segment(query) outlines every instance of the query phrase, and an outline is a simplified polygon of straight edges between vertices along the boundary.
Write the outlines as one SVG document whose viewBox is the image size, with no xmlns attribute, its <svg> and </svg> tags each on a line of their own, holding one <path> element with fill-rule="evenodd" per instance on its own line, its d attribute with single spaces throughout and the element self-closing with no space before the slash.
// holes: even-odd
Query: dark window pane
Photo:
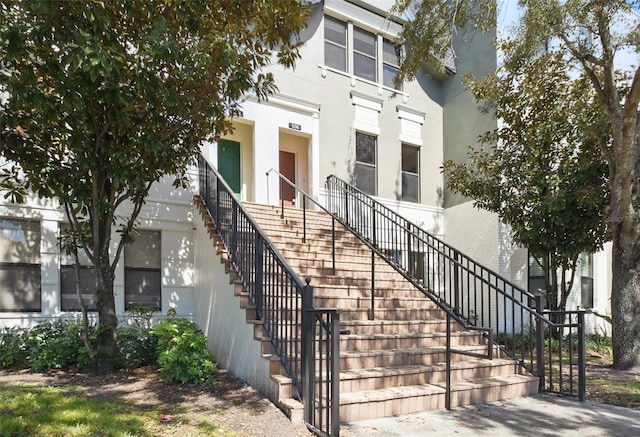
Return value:
<svg viewBox="0 0 640 437">
<path fill-rule="evenodd" d="M 371 57 L 376 57 L 376 49 L 375 45 L 376 39 L 375 35 L 373 34 L 357 28 L 354 28 L 353 36 L 354 42 L 354 50 L 363 54 L 369 55 Z"/>
<path fill-rule="evenodd" d="M 384 39 L 383 42 L 383 62 L 392 66 L 399 66 L 399 57 L 400 49 L 393 44 L 390 40 Z"/>
<path fill-rule="evenodd" d="M 419 173 L 418 168 L 418 164 L 419 148 L 415 147 L 403 145 L 402 148 L 402 171 L 417 174 Z"/>
<path fill-rule="evenodd" d="M 593 284 L 593 278 L 583 277 L 581 279 L 581 304 L 582 308 L 590 309 L 593 308 L 594 301 Z"/>
<path fill-rule="evenodd" d="M 325 42 L 325 64 L 329 67 L 334 68 L 341 71 L 346 71 L 346 50 L 344 47 L 340 47 L 327 42 Z"/>
<path fill-rule="evenodd" d="M 324 46 L 325 54 L 325 65 L 341 71 L 346 71 L 346 23 L 325 16 L 325 25 L 324 29 L 325 33 L 325 42 Z"/>
<path fill-rule="evenodd" d="M 346 23 L 340 21 L 330 17 L 325 16 L 324 20 L 324 24 L 325 40 L 330 41 L 342 46 L 346 46 Z"/>
<path fill-rule="evenodd" d="M 14 263 L 40 264 L 40 223 L 36 221 L 9 219 L 0 219 L 0 262 Z"/>
<path fill-rule="evenodd" d="M 137 306 L 143 306 L 155 309 L 159 311 L 161 308 L 160 298 L 161 280 L 161 274 L 160 270 L 154 269 L 125 269 L 125 310 L 129 310 Z"/>
<path fill-rule="evenodd" d="M 371 135 L 364 134 L 357 131 L 356 136 L 356 161 L 363 163 L 369 164 L 375 166 L 376 162 L 376 137 Z"/>
<path fill-rule="evenodd" d="M 371 58 L 367 56 L 358 53 L 354 53 L 354 74 L 357 76 L 367 80 L 375 82 L 376 80 L 376 67 L 375 58 Z"/>
<path fill-rule="evenodd" d="M 365 193 L 371 195 L 376 195 L 376 171 L 374 166 L 369 166 L 365 164 L 356 163 L 355 168 L 355 173 L 356 187 Z"/>
<path fill-rule="evenodd" d="M 37 312 L 41 311 L 41 268 L 39 264 L 2 264 L 0 267 L 0 311 L 15 312 L 25 311 L 28 312 Z"/>
<path fill-rule="evenodd" d="M 70 265 L 63 265 L 60 270 L 61 292 L 61 310 L 66 311 L 80 311 L 81 309 L 78 297 L 76 293 L 75 272 L 74 266 Z M 80 266 L 81 293 L 84 301 L 87 306 L 88 310 L 93 311 L 97 309 L 94 295 L 96 280 L 95 268 L 88 266 Z"/>
<path fill-rule="evenodd" d="M 132 245 L 126 246 L 125 251 L 125 311 L 140 305 L 161 310 L 161 246 L 160 248 L 161 238 L 160 232 L 154 231 L 139 231 Z"/>
<path fill-rule="evenodd" d="M 406 173 L 402 173 L 402 200 L 414 202 L 418 203 L 419 199 L 419 178 L 417 175 Z"/>
<path fill-rule="evenodd" d="M 393 67 L 386 64 L 384 64 L 383 67 L 383 85 L 384 85 L 391 88 L 396 88 L 394 81 L 398 71 L 398 67 Z"/>
</svg>

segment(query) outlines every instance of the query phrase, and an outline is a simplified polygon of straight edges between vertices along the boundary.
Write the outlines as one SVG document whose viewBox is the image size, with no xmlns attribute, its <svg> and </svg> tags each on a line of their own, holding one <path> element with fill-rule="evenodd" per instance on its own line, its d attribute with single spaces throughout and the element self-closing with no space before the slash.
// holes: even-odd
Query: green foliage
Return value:
<svg viewBox="0 0 640 437">
<path fill-rule="evenodd" d="M 573 284 L 573 275 L 564 273 L 575 271 L 580 253 L 592 253 L 602 248 L 608 237 L 607 210 L 609 195 L 606 176 L 608 168 L 599 149 L 610 141 L 610 132 L 604 119 L 604 111 L 583 77 L 572 78 L 564 67 L 563 57 L 556 53 L 548 53 L 527 62 L 520 59 L 513 43 L 504 43 L 501 47 L 504 57 L 503 68 L 481 81 L 466 80 L 476 99 L 501 120 L 500 127 L 481 136 L 479 141 L 488 148 L 470 150 L 468 163 L 459 163 L 449 160 L 442 165 L 449 186 L 455 191 L 474 199 L 474 206 L 496 213 L 510 227 L 513 240 L 526 247 L 541 267 L 547 279 L 547 297 L 552 309 L 563 309 Z"/>
<path fill-rule="evenodd" d="M 170 318 L 153 327 L 152 332 L 159 339 L 157 348 L 158 356 L 157 360 L 161 374 L 167 382 L 194 383 L 213 383 L 214 373 L 217 369 L 207 345 L 207 339 L 195 323 L 181 318 Z"/>
<path fill-rule="evenodd" d="M 24 335 L 25 331 L 23 328 L 15 327 L 8 327 L 0 329 L 0 368 L 11 369 L 18 369 L 28 367 Z"/>
<path fill-rule="evenodd" d="M 435 70 L 440 72 L 444 71 L 444 61 L 451 56 L 454 38 L 453 30 L 463 32 L 467 30 L 489 32 L 496 23 L 496 0 L 458 0 L 454 2 L 449 2 L 438 0 L 397 0 L 391 14 L 398 16 L 408 15 L 413 17 L 404 26 L 399 38 L 408 47 L 395 83 L 399 85 L 404 81 L 413 79 L 427 61 Z"/>
<path fill-rule="evenodd" d="M 604 335 L 598 334 L 587 334 L 585 337 L 585 347 L 587 351 L 591 351 L 599 354 L 603 354 L 607 355 L 611 354 L 612 350 L 612 342 L 610 337 Z"/>
<path fill-rule="evenodd" d="M 232 117 L 240 115 L 240 101 L 251 93 L 262 100 L 276 91 L 273 75 L 260 70 L 274 61 L 291 68 L 298 56 L 298 43 L 294 37 L 304 26 L 308 10 L 298 0 L 274 0 L 269 2 L 132 0 L 128 1 L 43 1 L 0 0 L 0 42 L 0 155 L 15 165 L 0 174 L 0 184 L 12 200 L 22 201 L 28 189 L 45 198 L 56 198 L 67 212 L 75 247 L 83 249 L 98 274 L 96 293 L 101 324 L 108 329 L 99 331 L 99 354 L 114 350 L 116 325 L 112 278 L 124 245 L 132 240 L 136 220 L 152 185 L 166 175 L 176 176 L 175 186 L 187 186 L 186 168 L 195 161 L 204 139 L 213 139 L 230 130 Z M 131 215 L 116 217 L 116 209 L 125 202 L 132 202 Z M 117 226 L 121 237 L 115 250 L 110 251 L 112 228 Z M 109 370 L 112 356 L 99 356 L 99 369 Z"/>
<path fill-rule="evenodd" d="M 50 369 L 67 369 L 72 367 L 81 366 L 79 370 L 89 371 L 92 366 L 86 354 L 86 349 L 81 338 L 81 322 L 77 320 L 68 321 L 64 320 L 57 320 L 52 322 L 44 322 L 30 329 L 26 336 L 27 360 L 32 370 L 39 371 Z"/>
<path fill-rule="evenodd" d="M 117 331 L 118 356 L 114 365 L 119 368 L 131 369 L 148 365 L 155 365 L 156 359 L 156 353 L 157 339 L 151 332 L 149 328 L 135 324 L 120 327 Z"/>
</svg>

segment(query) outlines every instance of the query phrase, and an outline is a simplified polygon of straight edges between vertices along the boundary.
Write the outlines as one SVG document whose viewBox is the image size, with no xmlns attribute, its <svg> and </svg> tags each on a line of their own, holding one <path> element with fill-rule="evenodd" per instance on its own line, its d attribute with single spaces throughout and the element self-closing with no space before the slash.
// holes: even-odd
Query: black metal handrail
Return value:
<svg viewBox="0 0 640 437">
<path fill-rule="evenodd" d="M 493 359 L 493 333 L 491 329 L 472 325 L 453 312 L 448 306 L 436 300 L 436 304 L 446 313 L 448 330 L 446 335 L 447 377 L 446 385 L 445 402 L 447 409 L 450 409 L 451 389 L 451 364 L 450 359 L 452 354 L 459 354 L 482 358 Z M 283 197 L 285 183 L 292 188 L 296 197 L 302 195 L 302 205 L 297 205 L 303 209 L 303 242 L 306 242 L 307 216 L 307 199 L 311 200 L 316 208 L 329 214 L 332 218 L 332 266 L 334 275 L 336 270 L 335 261 L 335 242 L 336 238 L 335 227 L 336 220 L 343 222 L 298 186 L 275 169 L 271 169 L 266 172 L 267 179 L 272 171 L 279 176 L 279 187 L 281 218 L 285 219 L 284 195 Z M 487 353 L 481 353 L 460 349 L 451 348 L 451 336 L 450 323 L 452 319 L 466 329 L 481 332 L 487 340 Z M 369 317 L 372 321 L 375 317 L 375 302 L 376 272 L 375 265 L 376 257 L 383 255 L 378 248 L 371 244 L 371 242 L 349 227 L 344 228 L 361 240 L 371 251 L 371 288 L 370 292 L 371 306 Z M 415 278 L 407 275 L 400 271 L 403 276 L 415 285 Z"/>
<path fill-rule="evenodd" d="M 358 189 L 334 176 L 329 176 L 326 181 L 327 197 L 327 209 L 344 225 L 377 250 L 389 264 L 406 277 L 429 298 L 449 309 L 454 315 L 453 319 L 464 325 L 473 326 L 490 330 L 500 348 L 540 378 L 540 390 L 557 393 L 575 395 L 581 400 L 585 398 L 584 325 L 582 312 L 566 312 L 554 315 L 555 323 L 535 304 L 538 297 L 480 264 L 409 221 Z M 564 351 L 563 344 L 568 340 L 571 347 L 577 342 L 578 347 Z M 574 321 L 563 322 L 568 318 L 578 318 Z"/>
<path fill-rule="evenodd" d="M 227 252 L 228 260 L 233 266 L 244 287 L 267 334 L 273 347 L 305 408 L 305 418 L 312 421 L 307 423 L 312 431 L 325 435 L 339 435 L 339 420 L 335 419 L 339 411 L 339 394 L 334 398 L 335 389 L 318 398 L 315 387 L 324 385 L 323 375 L 328 372 L 316 372 L 316 361 L 322 366 L 333 369 L 339 366 L 339 350 L 318 358 L 314 351 L 339 342 L 339 312 L 335 309 L 318 309 L 313 307 L 313 287 L 302 282 L 260 227 L 250 215 L 218 172 L 210 166 L 204 157 L 199 156 L 199 194 L 209 213 L 219 236 Z M 321 420 L 313 412 L 331 409 L 331 420 Z M 333 378 L 331 383 L 338 384 L 340 378 Z"/>
</svg>

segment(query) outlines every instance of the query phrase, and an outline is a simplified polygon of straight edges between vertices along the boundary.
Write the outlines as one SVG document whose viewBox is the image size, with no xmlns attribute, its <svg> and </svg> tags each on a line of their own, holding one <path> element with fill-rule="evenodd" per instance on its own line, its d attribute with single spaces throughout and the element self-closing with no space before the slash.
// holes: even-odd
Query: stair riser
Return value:
<svg viewBox="0 0 640 437">
<path fill-rule="evenodd" d="M 340 346 L 341 350 L 348 351 L 388 350 L 397 349 L 403 349 L 422 348 L 444 346 L 446 343 L 446 336 L 442 334 L 438 335 L 415 337 L 405 337 L 378 339 L 357 339 L 341 336 Z M 451 335 L 451 344 L 453 347 L 458 346 L 467 346 L 478 345 L 482 340 L 479 335 Z"/>
<path fill-rule="evenodd" d="M 428 395 L 420 395 L 412 396 L 408 392 L 405 397 L 374 400 L 364 403 L 343 404 L 340 408 L 340 420 L 345 422 L 400 415 L 413 413 L 433 409 L 443 409 L 445 405 L 445 395 L 443 388 L 441 392 Z M 480 403 L 484 403 L 530 395 L 537 393 L 537 380 L 500 386 L 478 387 L 451 391 L 451 407 Z"/>
<path fill-rule="evenodd" d="M 392 387 L 404 387 L 425 384 L 433 384 L 445 386 L 446 380 L 446 372 L 443 370 L 436 370 L 432 371 L 425 371 L 414 373 L 383 376 L 360 377 L 352 378 L 342 378 L 340 382 L 340 393 L 349 393 L 370 390 L 377 390 Z M 476 367 L 469 369 L 453 369 L 451 373 L 451 378 L 452 382 L 481 378 L 485 378 L 507 376 L 516 373 L 518 370 L 515 364 L 510 363 L 498 366 L 490 366 Z"/>
<path fill-rule="evenodd" d="M 424 353 L 420 352 L 414 353 L 407 353 L 407 351 L 402 351 L 380 355 L 378 354 L 372 354 L 368 356 L 349 356 L 348 352 L 345 354 L 341 354 L 340 361 L 340 366 L 341 370 L 364 369 L 378 367 L 400 366 L 423 365 L 431 365 L 444 362 L 445 358 L 444 348 L 440 351 L 436 351 L 429 353 Z M 458 362 L 466 359 L 465 355 L 457 354 L 452 354 L 451 357 L 452 362 Z"/>
</svg>

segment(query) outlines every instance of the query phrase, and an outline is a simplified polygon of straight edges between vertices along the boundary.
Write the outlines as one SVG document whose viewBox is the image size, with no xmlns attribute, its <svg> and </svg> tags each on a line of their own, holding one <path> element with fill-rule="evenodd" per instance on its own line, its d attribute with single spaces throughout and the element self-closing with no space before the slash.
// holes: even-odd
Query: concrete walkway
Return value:
<svg viewBox="0 0 640 437">
<path fill-rule="evenodd" d="M 341 437 L 355 437 L 428 436 L 432 435 L 464 437 L 471 436 L 525 436 L 600 437 L 604 436 L 627 437 L 640 437 L 640 410 L 636 410 L 589 402 L 582 403 L 577 401 L 539 395 L 530 397 L 479 405 L 455 408 L 450 411 L 442 410 L 425 412 L 382 419 L 376 419 L 347 423 L 341 426 Z"/>
</svg>

